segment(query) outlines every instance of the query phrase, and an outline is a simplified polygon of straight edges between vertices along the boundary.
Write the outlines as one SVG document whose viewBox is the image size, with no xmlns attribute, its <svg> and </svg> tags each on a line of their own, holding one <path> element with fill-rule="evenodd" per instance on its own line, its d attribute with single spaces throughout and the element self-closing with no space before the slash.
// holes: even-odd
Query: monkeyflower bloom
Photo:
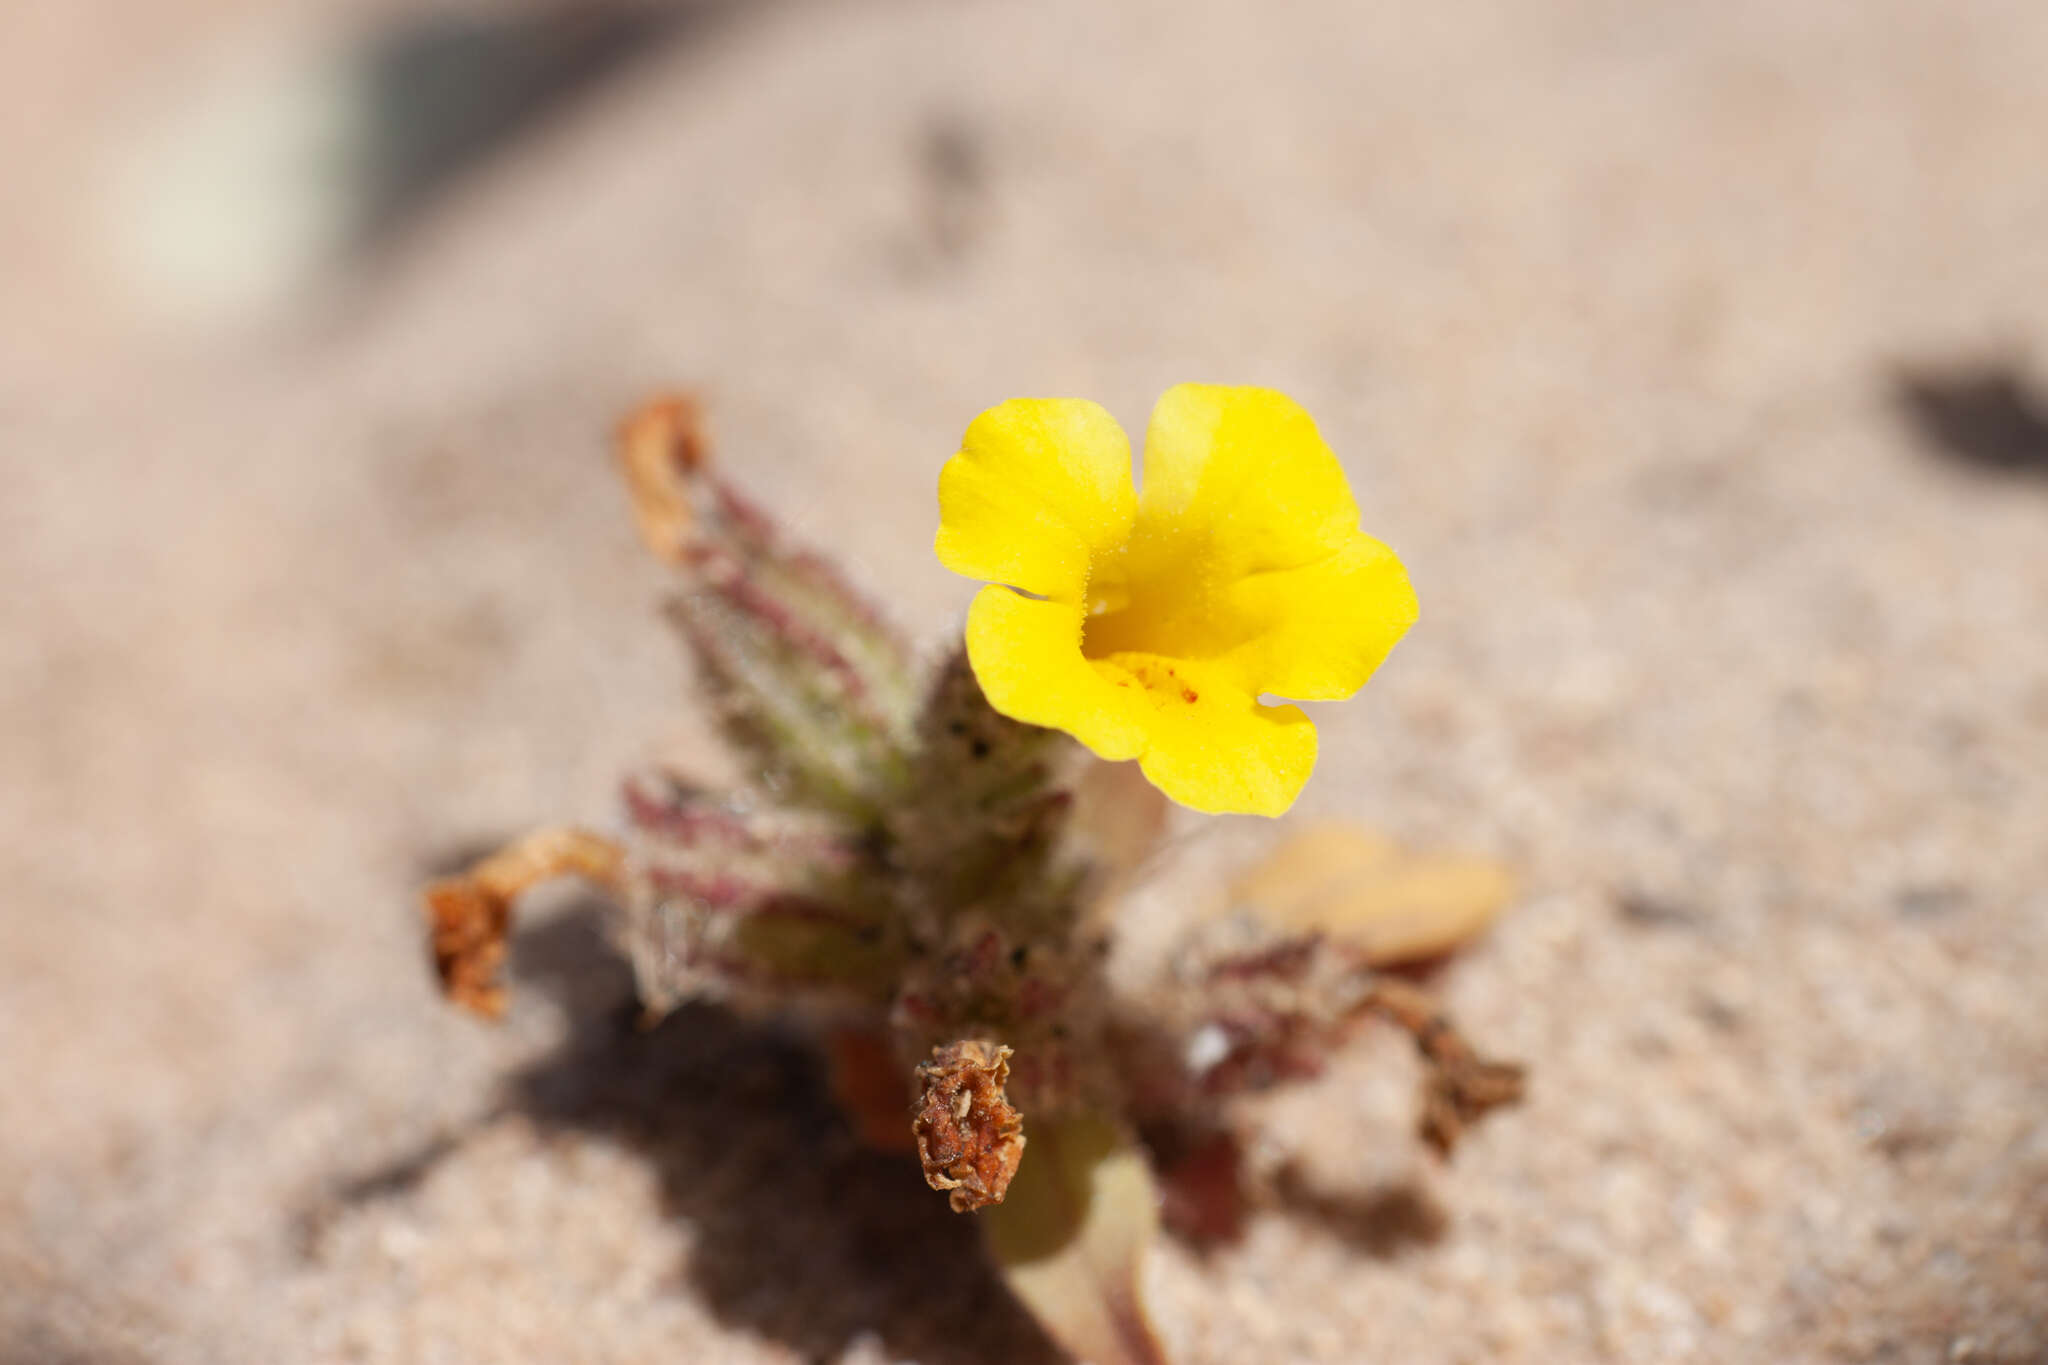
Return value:
<svg viewBox="0 0 2048 1365">
<path fill-rule="evenodd" d="M 1297 706 L 1262 701 L 1347 699 L 1362 686 L 1417 617 L 1416 599 L 1401 563 L 1384 544 L 1364 534 L 1343 470 L 1302 407 L 1271 389 L 1183 384 L 1162 396 L 1146 430 L 1142 492 L 1134 485 L 1129 439 L 1102 406 L 1072 399 L 1014 399 L 980 414 L 940 476 L 936 553 L 949 570 L 989 583 L 974 599 L 966 627 L 967 658 L 990 705 L 1014 720 L 1067 731 L 1104 760 L 1138 760 L 1146 777 L 1172 799 L 1200 811 L 1278 815 L 1290 807 L 1313 769 L 1318 746 L 1314 725 Z"/>
</svg>

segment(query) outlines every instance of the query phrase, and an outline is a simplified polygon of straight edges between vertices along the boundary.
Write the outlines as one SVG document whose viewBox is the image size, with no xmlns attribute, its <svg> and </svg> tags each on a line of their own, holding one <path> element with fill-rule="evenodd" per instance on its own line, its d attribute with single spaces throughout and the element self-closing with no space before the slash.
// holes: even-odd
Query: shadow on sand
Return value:
<svg viewBox="0 0 2048 1365">
<path fill-rule="evenodd" d="M 2048 477 L 2048 401 L 2028 386 L 2016 366 L 1999 362 L 1900 371 L 1892 378 L 1893 402 L 1928 451 L 1955 464 L 1994 474 Z"/>
<path fill-rule="evenodd" d="M 983 1259 L 976 1227 L 928 1190 L 913 1158 L 870 1151 L 855 1140 L 830 1098 L 823 1063 L 801 1037 L 711 1005 L 685 1005 L 654 1028 L 639 1028 L 630 971 L 602 936 L 598 906 L 576 905 L 518 936 L 512 969 L 520 989 L 550 996 L 570 1018 L 570 1033 L 552 1053 L 506 1079 L 499 1112 L 520 1114 L 546 1131 L 599 1136 L 641 1156 L 659 1176 L 664 1209 L 696 1232 L 683 1279 L 721 1323 L 783 1344 L 811 1360 L 835 1360 L 864 1334 L 876 1338 L 887 1355 L 940 1365 L 1054 1365 L 1064 1359 Z M 458 1133 L 343 1181 L 332 1192 L 341 1209 L 403 1195 L 464 1144 Z"/>
<path fill-rule="evenodd" d="M 834 1360 L 862 1335 L 873 1335 L 889 1356 L 939 1365 L 1054 1365 L 1065 1358 L 1011 1296 L 985 1260 L 975 1225 L 930 1193 L 910 1156 L 875 1152 L 858 1143 L 831 1100 L 823 1063 L 804 1038 L 712 1005 L 685 1005 L 651 1030 L 639 1027 L 630 971 L 603 937 L 601 906 L 577 905 L 519 935 L 512 964 L 520 988 L 550 997 L 571 1020 L 570 1033 L 556 1051 L 506 1079 L 499 1113 L 518 1113 L 547 1131 L 600 1136 L 642 1156 L 659 1175 L 665 1211 L 696 1231 L 684 1278 L 722 1323 L 784 1344 L 812 1360 Z M 1441 1240 L 1445 1216 L 1421 1187 L 1401 1184 L 1354 1193 L 1322 1192 L 1286 1170 L 1266 1201 L 1268 1210 L 1317 1225 L 1363 1255 L 1384 1260 Z M 461 1147 L 457 1133 L 338 1184 L 334 1202 L 343 1209 L 405 1194 Z M 1238 1205 L 1225 1223 L 1182 1239 L 1203 1255 L 1237 1240 L 1252 1209 Z M 1214 1172 L 1235 1190 L 1236 1173 Z"/>
</svg>

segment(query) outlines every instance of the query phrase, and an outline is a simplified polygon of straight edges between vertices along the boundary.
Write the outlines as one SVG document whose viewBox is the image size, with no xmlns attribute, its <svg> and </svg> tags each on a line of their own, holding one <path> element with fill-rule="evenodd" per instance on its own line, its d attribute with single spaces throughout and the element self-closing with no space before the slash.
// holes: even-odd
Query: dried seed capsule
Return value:
<svg viewBox="0 0 2048 1365">
<path fill-rule="evenodd" d="M 934 1190 L 950 1191 L 950 1204 L 955 1212 L 968 1212 L 1001 1202 L 1017 1169 L 1025 1144 L 1020 1113 L 1008 1103 L 1005 1092 L 1012 1048 L 983 1040 L 967 1040 L 934 1049 L 932 1060 L 919 1066 L 917 1074 L 921 1092 L 912 1125 L 926 1179 Z"/>
</svg>

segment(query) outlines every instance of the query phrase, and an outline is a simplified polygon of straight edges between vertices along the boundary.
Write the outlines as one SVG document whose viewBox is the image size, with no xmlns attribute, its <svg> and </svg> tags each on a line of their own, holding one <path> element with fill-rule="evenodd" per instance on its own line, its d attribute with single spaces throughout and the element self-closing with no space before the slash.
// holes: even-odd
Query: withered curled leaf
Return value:
<svg viewBox="0 0 2048 1365">
<path fill-rule="evenodd" d="M 434 882 L 423 893 L 433 960 L 444 993 L 453 1003 L 490 1019 L 502 1015 L 507 994 L 499 979 L 506 956 L 514 900 L 533 885 L 562 876 L 578 876 L 603 890 L 614 891 L 625 854 L 613 841 L 584 830 L 566 827 L 538 830 L 488 856 L 463 875 Z"/>
<path fill-rule="evenodd" d="M 504 1012 L 507 991 L 500 980 L 511 922 L 511 900 L 491 895 L 470 878 L 451 878 L 431 884 L 424 893 L 432 956 L 442 991 L 451 1003 L 483 1017 L 496 1018 Z"/>
<path fill-rule="evenodd" d="M 1365 1006 L 1410 1034 L 1426 1066 L 1419 1131 L 1425 1142 L 1442 1157 L 1450 1154 L 1467 1128 L 1494 1109 L 1520 1103 L 1526 1089 L 1526 1069 L 1519 1064 L 1495 1062 L 1480 1055 L 1446 1017 L 1429 994 L 1410 984 L 1390 978 L 1376 982 Z"/>
<path fill-rule="evenodd" d="M 687 485 L 689 476 L 702 467 L 709 458 L 700 405 L 688 395 L 671 395 L 646 402 L 621 423 L 616 436 L 617 457 L 626 478 L 636 526 L 644 544 L 653 554 L 669 563 L 681 563 L 695 518 Z"/>
</svg>

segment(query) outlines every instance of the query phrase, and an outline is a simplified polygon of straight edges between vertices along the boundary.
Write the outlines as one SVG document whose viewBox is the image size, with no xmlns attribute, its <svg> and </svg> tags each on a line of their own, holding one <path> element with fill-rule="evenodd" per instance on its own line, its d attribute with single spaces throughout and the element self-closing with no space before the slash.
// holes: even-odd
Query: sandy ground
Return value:
<svg viewBox="0 0 2048 1365">
<path fill-rule="evenodd" d="M 1051 1361 L 1055 1355 L 975 1260 L 973 1234 L 901 1164 L 856 1151 L 791 1039 L 697 1009 L 646 1038 L 623 1029 L 627 981 L 565 897 L 532 918 L 513 1016 L 495 1031 L 454 1015 L 430 991 L 410 894 L 423 876 L 532 823 L 609 820 L 618 773 L 707 743 L 601 445 L 611 419 L 653 386 L 701 386 L 738 476 L 939 647 L 971 592 L 930 559 L 934 475 L 973 412 L 1013 393 L 1094 395 L 1132 424 L 1176 380 L 1273 383 L 1303 400 L 1349 465 L 1368 523 L 1410 563 L 1425 619 L 1359 702 L 1322 709 L 1324 764 L 1301 808 L 1512 860 L 1529 893 L 1447 986 L 1472 1033 L 1535 1066 L 1534 1096 L 1439 1168 L 1407 1139 L 1410 1065 L 1390 1040 L 1246 1117 L 1325 1191 L 1206 1258 L 1169 1242 L 1150 1272 L 1161 1327 L 1188 1365 L 1294 1361 L 2048 1361 L 2048 428 L 2027 389 L 2048 324 L 2048 12 L 2035 2 L 1273 4 L 877 1 L 740 8 L 688 29 L 428 204 L 370 260 L 260 322 L 223 329 L 140 307 L 73 216 L 146 86 L 169 88 L 255 6 L 189 2 L 130 17 L 53 5 L 0 47 L 23 116 L 7 125 L 0 523 L 0 1361 L 15 1362 Z"/>
</svg>

